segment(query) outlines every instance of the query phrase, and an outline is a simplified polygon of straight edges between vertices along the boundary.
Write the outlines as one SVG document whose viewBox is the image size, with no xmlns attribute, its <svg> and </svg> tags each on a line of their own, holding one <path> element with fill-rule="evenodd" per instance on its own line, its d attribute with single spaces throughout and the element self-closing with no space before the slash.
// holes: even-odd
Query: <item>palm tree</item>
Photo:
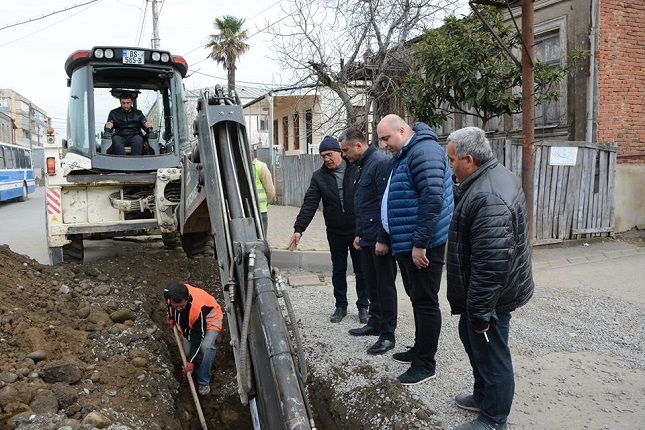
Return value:
<svg viewBox="0 0 645 430">
<path fill-rule="evenodd" d="M 209 35 L 210 42 L 205 47 L 211 49 L 209 57 L 218 63 L 221 63 L 227 72 L 228 90 L 230 95 L 235 88 L 235 80 L 236 62 L 239 56 L 248 51 L 251 46 L 245 42 L 249 39 L 246 30 L 241 29 L 245 20 L 234 17 L 226 14 L 223 18 L 216 18 L 214 21 L 214 27 L 220 32 L 216 34 Z"/>
</svg>

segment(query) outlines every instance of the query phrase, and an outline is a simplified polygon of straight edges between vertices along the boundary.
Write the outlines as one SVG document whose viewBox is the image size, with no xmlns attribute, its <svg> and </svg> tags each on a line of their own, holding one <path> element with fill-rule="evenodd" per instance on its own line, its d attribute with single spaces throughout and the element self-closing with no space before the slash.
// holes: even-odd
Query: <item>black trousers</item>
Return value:
<svg viewBox="0 0 645 430">
<path fill-rule="evenodd" d="M 134 135 L 126 137 L 116 135 L 112 135 L 112 146 L 108 152 L 115 155 L 125 155 L 125 147 L 128 142 L 131 146 L 131 155 L 142 155 L 143 150 L 144 140 L 141 135 Z"/>
<path fill-rule="evenodd" d="M 376 327 L 380 327 L 380 339 L 395 341 L 395 331 L 397 324 L 397 314 L 398 310 L 397 301 L 397 294 L 395 282 L 397 273 L 396 262 L 390 251 L 385 255 L 376 255 L 374 246 L 368 247 L 363 246 L 361 250 L 361 261 L 370 304 L 369 309 L 370 317 L 367 324 Z"/>
<path fill-rule="evenodd" d="M 406 292 L 410 298 L 412 305 L 415 324 L 415 340 L 416 358 L 412 365 L 422 367 L 431 372 L 435 372 L 436 366 L 435 354 L 437 350 L 442 321 L 438 298 L 445 256 L 445 244 L 438 247 L 426 249 L 426 255 L 430 263 L 426 268 L 420 269 L 413 263 L 411 254 L 396 255 Z"/>
</svg>

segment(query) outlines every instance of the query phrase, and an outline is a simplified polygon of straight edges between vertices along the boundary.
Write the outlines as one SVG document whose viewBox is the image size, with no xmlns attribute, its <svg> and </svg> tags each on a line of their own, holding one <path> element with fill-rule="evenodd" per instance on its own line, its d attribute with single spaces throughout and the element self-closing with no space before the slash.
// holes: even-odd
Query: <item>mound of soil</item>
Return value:
<svg viewBox="0 0 645 430">
<path fill-rule="evenodd" d="M 211 291 L 223 304 L 217 269 L 212 259 L 187 259 L 181 250 L 167 250 L 157 243 L 134 245 L 131 251 L 120 256 L 82 265 L 66 264 L 57 267 L 45 266 L 12 251 L 6 246 L 0 246 L 0 418 L 0 429 L 29 429 L 58 428 L 65 425 L 75 428 L 187 429 L 200 427 L 190 391 L 180 372 L 180 359 L 174 337 L 165 326 L 166 317 L 162 289 L 169 280 L 184 281 Z M 202 399 L 202 408 L 209 428 L 245 430 L 252 428 L 248 409 L 240 403 L 235 380 L 236 372 L 226 325 L 219 339 L 211 394 Z"/>
</svg>

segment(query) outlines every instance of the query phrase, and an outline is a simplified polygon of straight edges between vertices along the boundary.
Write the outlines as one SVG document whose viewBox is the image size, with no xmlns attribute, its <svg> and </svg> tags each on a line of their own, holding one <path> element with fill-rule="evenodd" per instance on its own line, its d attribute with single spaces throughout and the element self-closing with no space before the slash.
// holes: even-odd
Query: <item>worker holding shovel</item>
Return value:
<svg viewBox="0 0 645 430">
<path fill-rule="evenodd" d="M 200 396 L 205 396 L 210 393 L 211 370 L 216 352 L 216 342 L 218 335 L 222 328 L 223 313 L 220 306 L 216 301 L 214 297 L 202 289 L 187 284 L 169 282 L 164 290 L 164 295 L 168 308 L 168 324 L 171 329 L 181 331 L 183 348 L 185 352 L 185 362 L 182 371 L 186 377 L 195 372 L 195 378 L 198 385 L 198 392 Z"/>
</svg>

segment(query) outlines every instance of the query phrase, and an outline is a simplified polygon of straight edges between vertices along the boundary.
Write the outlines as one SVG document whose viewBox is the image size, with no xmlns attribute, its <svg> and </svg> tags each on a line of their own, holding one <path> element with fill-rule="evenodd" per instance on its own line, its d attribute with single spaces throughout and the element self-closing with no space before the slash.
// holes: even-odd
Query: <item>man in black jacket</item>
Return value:
<svg viewBox="0 0 645 430">
<path fill-rule="evenodd" d="M 125 155 L 125 147 L 128 143 L 131 147 L 131 155 L 142 155 L 144 143 L 144 139 L 141 134 L 141 129 L 148 131 L 152 124 L 148 121 L 140 110 L 133 108 L 133 99 L 131 94 L 122 92 L 119 98 L 121 106 L 110 111 L 105 128 L 108 131 L 113 131 L 112 140 L 112 145 L 108 152 L 115 155 Z"/>
<path fill-rule="evenodd" d="M 450 225 L 447 258 L 447 294 L 453 314 L 460 314 L 459 334 L 473 369 L 474 385 L 472 394 L 457 394 L 455 401 L 459 407 L 480 413 L 477 419 L 459 426 L 458 430 L 506 429 L 514 394 L 514 376 L 508 341 L 511 311 L 527 303 L 533 294 L 534 284 L 532 277 L 531 253 L 525 197 L 519 179 L 495 159 L 484 131 L 476 127 L 466 127 L 448 135 L 446 151 L 458 183 L 455 187 L 455 209 Z"/>
<path fill-rule="evenodd" d="M 351 256 L 356 281 L 357 305 L 361 322 L 367 324 L 369 302 L 358 252 L 352 245 L 355 237 L 354 182 L 357 168 L 344 160 L 341 155 L 341 149 L 337 140 L 330 136 L 326 136 L 319 146 L 319 152 L 323 160 L 323 165 L 313 173 L 309 187 L 305 194 L 301 208 L 294 225 L 294 232 L 287 246 L 292 251 L 296 249 L 302 235 L 314 217 L 321 200 L 323 205 L 323 215 L 325 222 L 332 263 L 332 280 L 336 309 L 329 320 L 334 323 L 340 322 L 347 314 L 347 283 L 346 278 L 348 249 Z"/>
<path fill-rule="evenodd" d="M 397 293 L 395 284 L 396 274 L 396 263 L 391 252 L 389 236 L 381 224 L 381 202 L 387 185 L 389 157 L 376 149 L 375 145 L 368 145 L 364 135 L 358 128 L 349 128 L 340 137 L 340 145 L 346 159 L 358 167 L 354 185 L 354 200 L 356 216 L 356 226 L 354 247 L 360 251 L 362 266 L 370 302 L 369 312 L 370 316 L 365 326 L 348 330 L 349 334 L 355 336 L 378 335 L 378 341 L 367 350 L 368 355 L 382 354 L 395 347 L 395 331 L 397 323 Z"/>
</svg>

